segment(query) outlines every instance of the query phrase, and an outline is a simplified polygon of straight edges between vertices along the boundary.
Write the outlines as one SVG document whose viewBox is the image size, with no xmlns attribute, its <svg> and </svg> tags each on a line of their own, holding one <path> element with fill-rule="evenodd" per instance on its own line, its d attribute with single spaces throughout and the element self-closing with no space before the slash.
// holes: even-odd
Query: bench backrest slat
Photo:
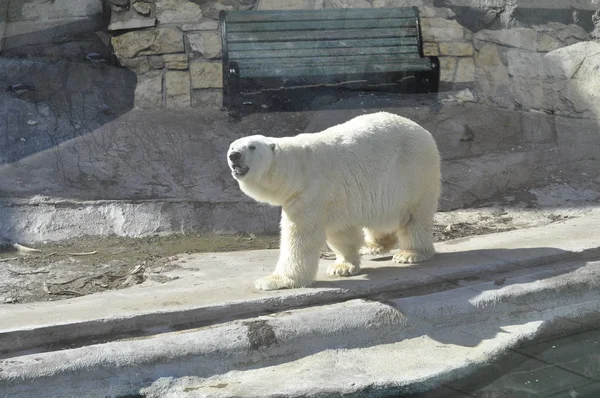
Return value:
<svg viewBox="0 0 600 398">
<path fill-rule="evenodd" d="M 416 20 L 412 18 L 393 19 L 387 18 L 385 19 L 350 20 L 324 21 L 303 21 L 271 22 L 239 23 L 229 25 L 228 30 L 229 33 L 248 32 L 275 32 L 279 31 L 290 32 L 294 31 L 327 30 L 361 29 L 388 28 L 416 28 Z"/>
<path fill-rule="evenodd" d="M 290 58 L 288 59 L 299 58 L 328 57 L 362 55 L 368 56 L 378 55 L 378 60 L 380 56 L 399 54 L 403 54 L 403 56 L 418 56 L 418 49 L 417 45 L 406 45 L 402 46 L 379 47 L 339 48 L 311 49 L 264 51 L 230 51 L 229 56 L 230 60 L 242 60 L 263 59 L 271 59 Z"/>
<path fill-rule="evenodd" d="M 358 20 L 388 18 L 416 18 L 416 11 L 412 8 L 394 8 L 390 9 L 382 8 L 377 9 L 334 9 L 312 10 L 298 10 L 260 11 L 252 10 L 231 12 L 227 17 L 227 23 L 270 22 L 334 20 L 354 19 Z"/>
<path fill-rule="evenodd" d="M 390 38 L 368 39 L 356 39 L 338 40 L 316 41 L 272 42 L 227 43 L 229 52 L 262 51 L 320 49 L 345 49 L 349 50 L 355 48 L 387 48 L 395 46 L 414 46 L 418 45 L 418 41 L 416 37 L 409 37 L 405 38 Z"/>
<path fill-rule="evenodd" d="M 249 78 L 290 77 L 328 76 L 339 75 L 356 75 L 385 72 L 410 71 L 421 71 L 425 65 L 430 63 L 429 59 L 419 58 L 407 58 L 391 63 L 379 63 L 357 64 L 305 66 L 278 66 L 255 68 L 250 68 L 240 65 L 240 74 L 245 77 Z"/>
<path fill-rule="evenodd" d="M 279 66 L 298 66 L 302 65 L 306 66 L 315 65 L 333 65 L 356 64 L 364 64 L 373 63 L 373 57 L 370 55 L 358 55 L 354 56 L 332 57 L 307 57 L 287 58 L 265 59 L 264 58 L 248 59 L 244 60 L 243 64 L 244 68 L 257 68 L 266 67 L 270 65 Z M 398 62 L 404 59 L 411 58 L 420 58 L 416 56 L 412 56 L 399 58 L 397 55 L 391 54 L 387 55 L 382 55 L 377 57 L 377 63 L 389 63 Z"/>
<path fill-rule="evenodd" d="M 408 37 L 412 36 L 416 37 L 415 29 L 406 29 L 401 28 L 397 29 L 380 29 L 336 30 L 310 31 L 274 32 L 259 32 L 227 33 L 227 40 L 232 43 L 241 42 L 262 42 L 285 41 L 325 40 L 346 39 L 378 38 L 395 37 Z"/>
</svg>

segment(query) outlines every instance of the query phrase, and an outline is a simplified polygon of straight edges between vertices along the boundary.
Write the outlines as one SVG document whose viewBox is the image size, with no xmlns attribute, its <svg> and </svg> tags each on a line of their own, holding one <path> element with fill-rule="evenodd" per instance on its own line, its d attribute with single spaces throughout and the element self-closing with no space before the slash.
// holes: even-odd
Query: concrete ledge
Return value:
<svg viewBox="0 0 600 398">
<path fill-rule="evenodd" d="M 113 235 L 131 237 L 141 237 L 163 232 L 170 233 L 195 231 L 200 232 L 234 233 L 240 230 L 236 227 L 242 219 L 243 225 L 248 231 L 258 233 L 277 233 L 280 211 L 276 208 L 247 201 L 233 202 L 206 202 L 179 200 L 156 200 L 122 201 L 114 200 L 90 201 L 55 200 L 41 197 L 27 200 L 0 200 L 0 236 L 6 239 L 22 242 L 58 241 L 78 236 Z M 85 223 L 80 222 L 85 218 Z"/>
<path fill-rule="evenodd" d="M 600 247 L 600 220 L 596 216 L 574 219 L 546 226 L 491 235 L 473 237 L 437 244 L 438 255 L 428 263 L 410 266 L 398 266 L 391 263 L 389 257 L 365 258 L 362 274 L 351 278 L 328 278 L 325 272 L 331 260 L 322 260 L 317 282 L 310 288 L 261 293 L 252 288 L 252 281 L 271 272 L 278 255 L 277 250 L 183 255 L 173 262 L 189 269 L 179 272 L 180 279 L 162 285 L 143 284 L 125 290 L 105 292 L 84 297 L 55 302 L 26 304 L 0 307 L 0 355 L 7 357 L 16 356 L 18 351 L 34 349 L 43 351 L 61 344 L 81 344 L 92 339 L 97 342 L 107 342 L 118 336 L 140 336 L 252 317 L 272 312 L 317 305 L 322 305 L 362 297 L 392 297 L 424 294 L 482 281 L 494 281 L 508 276 L 539 272 L 539 267 L 559 275 L 579 266 L 597 255 L 594 249 Z M 571 263 L 555 262 L 570 259 Z"/>
<path fill-rule="evenodd" d="M 255 374 L 268 372 L 276 378 L 283 377 L 290 361 L 303 368 L 327 352 L 334 357 L 352 356 L 374 366 L 367 372 L 395 369 L 395 374 L 379 385 L 400 388 L 401 393 L 413 393 L 440 386 L 444 382 L 477 369 L 496 355 L 519 343 L 544 334 L 544 326 L 562 321 L 561 332 L 581 326 L 573 321 L 600 311 L 600 262 L 588 262 L 561 276 L 551 276 L 548 271 L 531 273 L 525 277 L 508 278 L 501 287 L 493 282 L 481 283 L 423 296 L 400 298 L 383 302 L 359 300 L 293 311 L 246 321 L 239 321 L 193 331 L 164 334 L 145 339 L 133 339 L 46 353 L 25 355 L 0 361 L 0 397 L 62 396 L 73 397 L 85 391 L 87 397 L 116 396 L 136 393 L 161 377 L 174 378 L 193 375 L 194 389 L 178 389 L 177 382 L 166 390 L 150 386 L 148 396 L 182 396 L 183 392 L 207 393 L 215 383 L 227 387 L 211 393 L 214 397 L 237 396 L 242 392 L 252 391 L 254 396 L 281 396 L 282 389 L 293 387 L 295 397 L 315 391 L 352 393 L 368 387 L 377 379 L 359 378 L 358 383 L 341 385 L 339 381 L 323 379 L 322 365 L 312 369 L 311 378 L 305 376 L 299 381 L 294 378 L 279 383 L 255 383 L 261 379 Z M 244 379 L 244 372 L 254 372 L 255 390 L 246 385 L 236 387 L 232 380 Z M 439 343 L 446 346 L 445 361 L 430 352 Z M 382 360 L 381 349 L 388 350 L 387 358 L 402 354 L 404 362 Z M 350 371 L 358 365 L 346 360 Z M 189 384 L 190 378 L 186 377 L 182 384 Z"/>
</svg>

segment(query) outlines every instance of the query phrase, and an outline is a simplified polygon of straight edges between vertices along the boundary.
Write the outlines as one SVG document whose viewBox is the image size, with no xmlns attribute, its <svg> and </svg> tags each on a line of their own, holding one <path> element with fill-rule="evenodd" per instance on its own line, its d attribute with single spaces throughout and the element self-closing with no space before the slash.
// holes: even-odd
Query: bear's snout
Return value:
<svg viewBox="0 0 600 398">
<path fill-rule="evenodd" d="M 240 152 L 234 151 L 229 154 L 229 158 L 232 162 L 236 162 L 240 160 L 242 156 L 242 155 Z"/>
</svg>

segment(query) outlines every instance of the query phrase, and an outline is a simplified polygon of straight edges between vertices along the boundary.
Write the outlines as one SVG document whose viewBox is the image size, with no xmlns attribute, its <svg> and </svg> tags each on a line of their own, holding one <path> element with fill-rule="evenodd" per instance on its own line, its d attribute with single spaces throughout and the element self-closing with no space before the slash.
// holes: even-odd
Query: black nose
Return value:
<svg viewBox="0 0 600 398">
<path fill-rule="evenodd" d="M 234 162 L 240 160 L 242 155 L 241 154 L 240 152 L 231 152 L 229 155 L 229 159 Z"/>
</svg>

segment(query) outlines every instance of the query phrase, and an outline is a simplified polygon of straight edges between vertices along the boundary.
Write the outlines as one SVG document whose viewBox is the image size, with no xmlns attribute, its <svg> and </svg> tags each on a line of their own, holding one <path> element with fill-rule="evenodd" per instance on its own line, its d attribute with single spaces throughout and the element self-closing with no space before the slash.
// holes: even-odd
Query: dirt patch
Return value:
<svg viewBox="0 0 600 398">
<path fill-rule="evenodd" d="M 33 253 L 22 253 L 6 247 L 0 253 L 0 303 L 22 303 L 38 301 L 50 301 L 85 295 L 106 290 L 125 288 L 144 281 L 150 277 L 160 282 L 166 282 L 171 279 L 156 274 L 156 270 L 167 271 L 175 267 L 169 263 L 175 259 L 177 254 L 250 250 L 273 249 L 278 247 L 278 236 L 233 235 L 185 235 L 155 236 L 135 239 L 118 237 L 73 239 L 56 244 L 36 245 L 35 249 L 41 251 Z M 151 277 L 148 270 L 154 270 Z"/>
<path fill-rule="evenodd" d="M 482 235 L 487 234 L 508 231 L 518 229 L 514 226 L 508 224 L 504 227 L 479 225 L 475 223 L 473 224 L 461 222 L 457 223 L 444 225 L 434 225 L 433 233 L 434 239 L 436 242 L 456 239 L 468 236 Z"/>
<path fill-rule="evenodd" d="M 0 253 L 0 304 L 23 303 L 39 301 L 51 301 L 86 295 L 102 291 L 126 288 L 150 279 L 163 283 L 173 279 L 160 274 L 181 266 L 172 264 L 178 254 L 251 250 L 275 249 L 279 248 L 279 237 L 272 235 L 186 235 L 155 236 L 143 238 L 124 238 L 115 236 L 106 238 L 80 238 L 53 244 L 39 245 L 35 247 L 39 252 L 24 253 L 6 247 Z M 434 240 L 440 241 L 513 229 L 514 227 L 499 228 L 461 222 L 453 224 L 439 224 L 434 226 Z"/>
</svg>

